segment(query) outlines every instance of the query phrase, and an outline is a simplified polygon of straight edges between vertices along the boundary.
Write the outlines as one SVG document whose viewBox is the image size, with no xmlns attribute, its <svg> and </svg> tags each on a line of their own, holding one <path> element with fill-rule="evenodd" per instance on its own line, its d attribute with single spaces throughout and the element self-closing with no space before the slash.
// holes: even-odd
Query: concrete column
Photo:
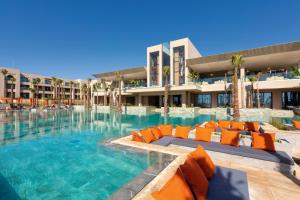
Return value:
<svg viewBox="0 0 300 200">
<path fill-rule="evenodd" d="M 137 97 L 138 98 L 138 102 L 137 100 L 138 103 L 138 106 L 142 106 L 142 97 L 139 93 Z"/>
<path fill-rule="evenodd" d="M 162 78 L 163 80 L 162 75 L 163 60 L 163 53 L 162 49 L 163 47 L 161 44 L 161 49 L 159 51 L 159 71 L 158 75 L 159 73 L 158 84 L 161 88 L 162 86 Z"/>
<path fill-rule="evenodd" d="M 150 87 L 150 54 L 151 53 L 147 52 L 147 69 L 146 67 L 147 71 L 147 87 Z"/>
<path fill-rule="evenodd" d="M 159 107 L 162 107 L 164 105 L 163 100 L 162 96 L 163 97 L 162 95 L 159 95 Z"/>
<path fill-rule="evenodd" d="M 300 72 L 300 59 L 298 62 L 298 69 Z"/>
<path fill-rule="evenodd" d="M 217 106 L 217 93 L 211 93 L 211 106 L 212 108 L 216 108 Z"/>
<path fill-rule="evenodd" d="M 5 79 L 3 74 L 1 72 L 0 75 L 0 97 L 4 97 L 5 96 L 4 91 L 4 83 Z M 3 133 L 2 135 L 4 135 Z"/>
<path fill-rule="evenodd" d="M 182 107 L 185 107 L 183 108 L 187 107 L 187 97 L 185 96 L 187 96 L 186 92 L 183 92 L 182 95 Z"/>
<path fill-rule="evenodd" d="M 124 89 L 124 80 L 121 80 L 121 89 Z"/>
<path fill-rule="evenodd" d="M 276 91 L 272 91 L 272 105 L 273 109 L 282 109 L 281 100 L 282 102 L 281 91 L 274 90 Z"/>
<path fill-rule="evenodd" d="M 170 106 L 173 107 L 173 95 L 169 95 L 170 102 Z"/>
</svg>

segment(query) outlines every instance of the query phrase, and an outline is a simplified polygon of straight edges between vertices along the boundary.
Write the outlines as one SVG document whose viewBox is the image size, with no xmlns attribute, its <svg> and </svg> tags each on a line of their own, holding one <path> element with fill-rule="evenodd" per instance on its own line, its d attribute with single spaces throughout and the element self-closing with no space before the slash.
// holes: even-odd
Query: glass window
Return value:
<svg viewBox="0 0 300 200">
<path fill-rule="evenodd" d="M 196 106 L 199 107 L 207 108 L 211 108 L 211 95 L 209 94 L 199 94 L 194 97 L 196 97 L 195 102 Z"/>
<path fill-rule="evenodd" d="M 298 91 L 290 91 L 286 92 L 282 92 L 282 108 L 285 109 L 290 109 L 292 107 L 296 106 L 300 106 L 300 92 Z"/>
<path fill-rule="evenodd" d="M 30 82 L 29 79 L 22 74 L 20 76 L 21 82 Z"/>
<path fill-rule="evenodd" d="M 180 46 L 173 49 L 173 59 L 174 75 L 173 73 L 175 85 L 181 85 L 185 84 L 185 48 L 184 46 Z"/>
<path fill-rule="evenodd" d="M 260 107 L 265 108 L 272 108 L 272 93 L 270 92 L 260 92 L 259 95 L 260 103 Z M 257 104 L 257 93 L 254 93 L 253 100 L 253 105 L 254 107 L 258 107 Z"/>
<path fill-rule="evenodd" d="M 159 63 L 159 52 L 152 52 L 154 53 L 150 53 L 150 84 L 151 86 L 156 85 L 158 85 Z"/>
<path fill-rule="evenodd" d="M 181 95 L 173 95 L 173 105 L 177 107 L 180 107 L 182 102 L 181 101 Z"/>
<path fill-rule="evenodd" d="M 219 93 L 218 95 L 217 102 L 217 106 L 219 107 L 223 107 L 230 106 L 232 103 L 232 97 L 231 93 Z"/>
</svg>

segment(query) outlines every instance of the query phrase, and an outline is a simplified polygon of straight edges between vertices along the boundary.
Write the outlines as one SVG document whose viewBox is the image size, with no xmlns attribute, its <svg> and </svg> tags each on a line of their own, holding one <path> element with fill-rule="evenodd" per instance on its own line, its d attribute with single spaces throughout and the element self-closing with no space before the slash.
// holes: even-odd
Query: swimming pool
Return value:
<svg viewBox="0 0 300 200">
<path fill-rule="evenodd" d="M 1 177 L 14 189 L 18 196 L 24 199 L 106 199 L 125 184 L 133 179 L 150 166 L 157 162 L 159 156 L 155 153 L 117 148 L 107 145 L 103 142 L 110 139 L 127 135 L 133 130 L 141 129 L 163 123 L 169 123 L 181 125 L 193 125 L 210 120 L 216 120 L 216 117 L 212 115 L 200 115 L 192 118 L 172 117 L 165 118 L 158 114 L 153 114 L 146 116 L 129 115 L 114 113 L 107 114 L 90 111 L 81 112 L 69 111 L 33 113 L 24 111 L 25 112 L 2 112 L 0 117 L 2 121 L 0 124 L 0 187 L 1 185 Z"/>
<path fill-rule="evenodd" d="M 146 116 L 124 115 L 120 115 L 116 113 L 107 114 L 99 113 L 92 111 L 80 112 L 64 111 L 62 112 L 35 113 L 27 112 L 7 112 L 5 117 L 9 122 L 0 124 L 0 174 L 9 184 L 15 191 L 20 198 L 25 199 L 106 199 L 114 192 L 138 175 L 147 168 L 157 162 L 157 154 L 137 151 L 130 151 L 106 145 L 102 142 L 112 138 L 128 135 L 133 130 L 140 129 L 145 127 L 164 123 L 164 118 L 157 114 Z M 185 119 L 181 118 L 167 118 L 168 123 L 187 125 L 192 125 L 212 119 L 214 116 L 206 115 L 198 117 Z"/>
</svg>

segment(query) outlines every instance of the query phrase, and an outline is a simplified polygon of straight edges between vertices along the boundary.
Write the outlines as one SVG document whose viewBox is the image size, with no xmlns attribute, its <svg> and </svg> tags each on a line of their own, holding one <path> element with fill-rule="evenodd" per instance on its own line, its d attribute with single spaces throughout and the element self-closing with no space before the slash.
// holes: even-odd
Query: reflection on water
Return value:
<svg viewBox="0 0 300 200">
<path fill-rule="evenodd" d="M 164 117 L 158 114 L 154 114 L 146 116 L 129 115 L 121 114 L 115 112 L 107 113 L 100 113 L 93 110 L 83 112 L 69 111 L 33 112 L 25 111 L 18 111 L 0 112 L 0 119 L 2 123 L 0 123 L 0 143 L 16 142 L 22 138 L 31 139 L 40 137 L 44 135 L 50 134 L 79 133 L 87 131 L 91 132 L 95 132 L 101 135 L 100 140 L 105 140 L 116 137 L 127 135 L 133 130 L 142 129 L 146 127 L 157 125 L 163 123 L 169 123 L 183 125 L 194 125 L 209 120 L 214 119 L 214 116 L 208 115 L 202 115 L 192 118 L 170 117 L 164 119 Z"/>
</svg>

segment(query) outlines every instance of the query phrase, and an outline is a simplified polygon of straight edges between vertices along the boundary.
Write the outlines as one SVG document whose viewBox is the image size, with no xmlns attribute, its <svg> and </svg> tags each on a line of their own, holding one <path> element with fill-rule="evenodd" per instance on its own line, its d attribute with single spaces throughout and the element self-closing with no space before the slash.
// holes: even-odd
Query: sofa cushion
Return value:
<svg viewBox="0 0 300 200">
<path fill-rule="evenodd" d="M 213 162 L 210 157 L 201 145 L 198 145 L 196 150 L 190 153 L 189 156 L 190 156 L 197 162 L 204 172 L 207 178 L 210 179 L 213 177 L 215 169 L 215 166 Z"/>
<path fill-rule="evenodd" d="M 170 145 L 175 138 L 171 136 L 165 136 L 161 138 L 160 139 L 153 142 L 150 144 L 154 144 L 162 146 L 166 146 Z"/>
<path fill-rule="evenodd" d="M 159 124 L 159 129 L 160 129 L 163 136 L 171 136 L 172 135 L 172 131 L 173 127 L 172 124 L 161 124 L 160 126 Z"/>
<path fill-rule="evenodd" d="M 144 129 L 140 131 L 141 135 L 142 135 L 143 139 L 146 143 L 152 143 L 150 142 L 155 141 L 155 138 L 153 134 L 152 133 L 150 128 L 146 128 L 148 129 Z"/>
<path fill-rule="evenodd" d="M 132 131 L 134 132 L 131 132 L 132 137 L 132 141 L 140 142 L 144 142 L 143 138 L 136 132 Z"/>
<path fill-rule="evenodd" d="M 156 140 L 160 139 L 162 136 L 163 138 L 163 136 L 160 129 L 157 127 L 151 127 L 150 129 Z"/>
<path fill-rule="evenodd" d="M 229 145 L 237 147 L 239 146 L 239 132 L 237 131 L 231 131 L 223 129 L 222 128 L 221 137 L 220 143 L 224 145 Z"/>
<path fill-rule="evenodd" d="M 214 121 L 209 121 L 205 124 L 205 128 L 210 128 L 216 130 L 214 129 L 218 128 L 218 124 Z"/>
<path fill-rule="evenodd" d="M 164 200 L 168 199 L 177 200 L 193 200 L 194 198 L 192 193 L 187 183 L 186 182 L 180 169 L 177 169 L 177 170 L 174 176 L 158 191 L 152 193 L 152 197 L 156 200 Z"/>
<path fill-rule="evenodd" d="M 179 138 L 183 138 L 184 139 L 188 138 L 189 133 L 191 129 L 191 127 L 189 126 L 177 126 L 179 125 L 176 126 L 175 137 Z"/>
<path fill-rule="evenodd" d="M 221 128 L 226 128 L 224 129 L 230 128 L 230 121 L 222 120 L 220 122 L 219 120 L 218 127 Z"/>
<path fill-rule="evenodd" d="M 260 149 L 264 150 L 275 151 L 275 133 L 262 133 L 252 132 L 251 137 L 252 135 L 252 147 L 256 149 Z"/>
<path fill-rule="evenodd" d="M 187 158 L 184 164 L 180 166 L 180 168 L 186 181 L 188 184 L 195 197 L 195 199 L 200 200 L 205 200 L 206 198 L 207 193 L 208 189 L 208 181 L 203 171 L 196 161 L 191 157 L 189 156 L 187 156 Z"/>
<path fill-rule="evenodd" d="M 215 130 L 212 128 L 206 128 L 200 127 L 196 127 L 195 140 L 203 141 L 208 142 L 212 141 L 211 140 L 211 138 L 212 132 Z"/>
</svg>

